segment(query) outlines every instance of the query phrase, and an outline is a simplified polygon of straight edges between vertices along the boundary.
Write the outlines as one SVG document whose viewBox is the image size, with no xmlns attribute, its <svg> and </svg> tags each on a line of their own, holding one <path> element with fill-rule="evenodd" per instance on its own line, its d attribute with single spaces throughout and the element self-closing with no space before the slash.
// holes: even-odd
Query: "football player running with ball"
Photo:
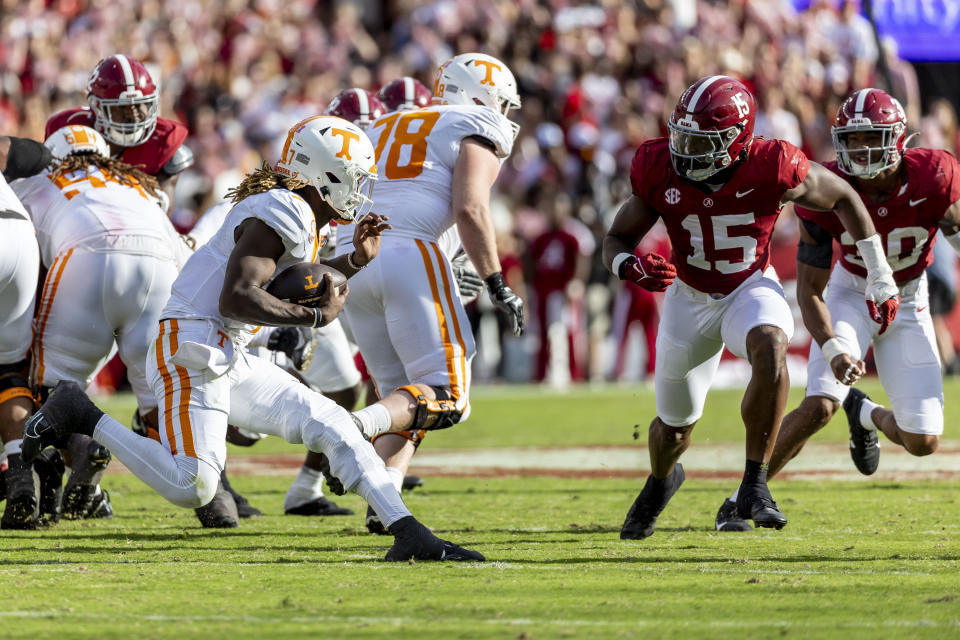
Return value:
<svg viewBox="0 0 960 640">
<path fill-rule="evenodd" d="M 507 118 L 509 111 L 520 107 L 515 78 L 503 62 L 483 54 L 461 54 L 450 59 L 439 68 L 431 107 L 396 111 L 377 119 L 367 130 L 376 141 L 378 177 L 373 194 L 382 213 L 389 216 L 393 229 L 385 240 L 378 260 L 351 281 L 352 294 L 345 307 L 346 324 L 355 338 L 382 400 L 355 413 L 366 436 L 372 438 L 396 487 L 400 487 L 416 447 L 427 430 L 449 428 L 469 417 L 470 366 L 476 351 L 470 324 L 455 286 L 451 260 L 461 244 L 484 281 L 493 303 L 508 316 L 517 335 L 523 331 L 523 302 L 507 285 L 501 272 L 490 211 L 490 193 L 504 159 L 510 155 L 519 127 Z M 384 531 L 371 512 L 366 524 L 373 533 Z M 351 242 L 338 243 L 337 253 L 353 251 Z"/>
<path fill-rule="evenodd" d="M 773 475 L 798 454 L 808 439 L 828 423 L 842 404 L 850 428 L 850 453 L 858 470 L 867 475 L 874 473 L 879 465 L 878 429 L 891 441 L 919 457 L 936 451 L 944 424 L 941 369 L 930 312 L 925 268 L 933 261 L 931 249 L 940 228 L 951 246 L 960 253 L 960 167 L 950 152 L 921 148 L 907 149 L 907 120 L 900 102 L 879 89 L 862 89 L 851 94 L 839 109 L 832 131 L 837 160 L 825 166 L 851 184 L 861 196 L 879 233 L 902 300 L 897 318 L 886 328 L 872 323 L 868 313 L 859 302 L 869 281 L 863 252 L 831 213 L 797 208 L 801 223 L 797 293 L 804 321 L 815 341 L 811 344 L 806 395 L 800 406 L 785 417 L 770 460 L 769 475 Z M 874 403 L 861 390 L 851 387 L 865 372 L 863 358 L 872 343 L 880 380 L 892 403 L 891 410 Z M 749 524 L 738 518 L 727 500 L 716 517 L 717 529 L 723 531 L 750 530 Z M 842 251 L 840 261 L 830 271 L 833 242 L 838 242 Z"/>
<path fill-rule="evenodd" d="M 83 433 L 107 445 L 133 473 L 178 507 L 197 508 L 213 499 L 226 458 L 225 437 L 228 423 L 248 430 L 275 435 L 327 455 L 330 469 L 346 489 L 355 491 L 371 504 L 395 538 L 386 560 L 483 560 L 483 556 L 438 538 L 411 516 L 371 445 L 365 441 L 348 412 L 271 363 L 246 353 L 245 347 L 257 325 L 322 326 L 337 316 L 347 295 L 346 287 L 338 291 L 327 274 L 316 308 L 287 303 L 267 293 L 263 287 L 281 271 L 294 264 L 313 261 L 319 246 L 317 231 L 333 219 L 353 222 L 370 202 L 365 193 L 375 174 L 373 147 L 363 131 L 345 120 L 324 115 L 308 118 L 291 128 L 278 162 L 249 174 L 230 194 L 236 204 L 215 236 L 190 257 L 177 279 L 159 325 L 159 334 L 147 358 L 148 375 L 159 404 L 159 440 L 139 436 L 98 409 L 75 383 L 59 382 L 42 409 L 26 423 L 23 447 L 23 460 L 33 460 L 45 446 L 57 445 L 73 433 Z M 356 225 L 352 252 L 330 261 L 330 265 L 350 277 L 373 260 L 379 249 L 381 233 L 389 227 L 384 218 L 371 214 Z"/>
<path fill-rule="evenodd" d="M 891 324 L 899 302 L 898 291 L 867 210 L 850 185 L 785 141 L 754 138 L 755 102 L 745 85 L 725 76 L 707 76 L 684 91 L 668 123 L 669 137 L 649 140 L 638 149 L 631 168 L 633 195 L 619 212 L 603 244 L 603 261 L 613 273 L 651 291 L 666 291 L 658 333 L 655 378 L 657 416 L 650 424 L 648 442 L 652 473 L 627 514 L 620 536 L 624 539 L 643 539 L 653 534 L 657 518 L 685 478 L 679 458 L 689 445 L 692 428 L 702 416 L 705 398 L 725 347 L 750 363 L 753 372 L 740 407 L 746 430 L 746 467 L 735 504 L 742 517 L 752 519 L 757 526 L 781 528 L 788 522 L 773 500 L 766 483 L 767 466 L 785 408 L 789 386 L 785 357 L 793 326 L 792 315 L 770 261 L 770 237 L 783 203 L 790 201 L 819 210 L 833 210 L 860 249 L 867 272 L 865 297 L 882 329 Z M 670 262 L 657 254 L 633 255 L 634 248 L 661 217 L 673 246 Z"/>
</svg>

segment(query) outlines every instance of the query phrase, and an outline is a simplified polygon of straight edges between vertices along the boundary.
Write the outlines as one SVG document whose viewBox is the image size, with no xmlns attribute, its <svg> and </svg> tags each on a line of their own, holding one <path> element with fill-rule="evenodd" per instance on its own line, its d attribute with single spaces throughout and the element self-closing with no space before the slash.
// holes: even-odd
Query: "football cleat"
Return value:
<svg viewBox="0 0 960 640">
<path fill-rule="evenodd" d="M 224 489 L 232 495 L 236 506 L 238 517 L 242 518 L 261 517 L 263 513 L 251 505 L 247 499 L 236 491 L 231 485 L 224 469 L 221 473 L 220 480 Z"/>
<path fill-rule="evenodd" d="M 365 524 L 368 530 L 371 534 L 382 535 L 388 535 L 389 531 L 385 528 L 380 519 L 371 507 L 368 504 L 365 520 Z"/>
<path fill-rule="evenodd" d="M 864 475 L 870 475 L 877 471 L 879 465 L 880 447 L 877 431 L 864 428 L 860 420 L 860 416 L 863 400 L 870 399 L 864 392 L 854 387 L 850 389 L 843 403 L 843 408 L 847 417 L 850 436 L 850 454 L 857 469 Z"/>
<path fill-rule="evenodd" d="M 685 474 L 681 463 L 676 463 L 670 475 L 659 481 L 652 476 L 648 476 L 645 486 L 632 505 L 628 512 L 620 533 L 620 539 L 645 539 L 654 533 L 656 520 L 669 501 L 685 480 Z"/>
<path fill-rule="evenodd" d="M 87 519 L 112 519 L 114 515 L 108 492 L 102 489 L 92 499 L 90 508 L 86 513 L 84 517 Z"/>
<path fill-rule="evenodd" d="M 194 509 L 197 517 L 204 528 L 235 528 L 239 526 L 238 520 L 239 516 L 236 504 L 232 495 L 226 490 L 221 481 L 212 500 L 204 506 Z"/>
<path fill-rule="evenodd" d="M 412 490 L 423 486 L 424 483 L 421 477 L 410 475 L 406 475 L 403 479 L 401 489 L 403 491 L 412 491 Z"/>
<path fill-rule="evenodd" d="M 6 503 L 0 523 L 0 529 L 27 530 L 32 530 L 37 528 L 39 517 L 39 491 L 40 481 L 38 475 L 31 466 L 23 460 L 20 454 L 7 455 L 8 467 L 5 473 L 6 481 Z"/>
<path fill-rule="evenodd" d="M 752 531 L 753 529 L 749 522 L 741 517 L 737 507 L 736 502 L 728 497 L 723 503 L 717 513 L 715 521 L 715 526 L 717 531 L 726 532 L 737 532 Z"/>
<path fill-rule="evenodd" d="M 390 530 L 395 536 L 394 545 L 386 552 L 385 561 L 396 562 L 414 560 L 447 561 L 474 561 L 481 562 L 485 561 L 485 557 L 478 552 L 466 549 L 448 541 L 439 538 L 412 516 L 407 516 L 390 526 Z"/>
<path fill-rule="evenodd" d="M 60 381 L 56 386 L 44 404 L 25 424 L 21 455 L 25 462 L 32 463 L 43 449 L 50 446 L 65 448 L 69 434 L 77 433 L 92 436 L 96 425 L 104 414 L 92 403 L 79 385 L 71 381 Z"/>
<path fill-rule="evenodd" d="M 760 483 L 748 486 L 741 485 L 739 490 L 736 505 L 741 517 L 752 519 L 756 527 L 782 529 L 788 522 L 786 516 L 780 512 L 778 506 L 773 500 L 766 483 Z"/>
<path fill-rule="evenodd" d="M 47 449 L 40 454 L 34 462 L 33 466 L 40 480 L 40 503 L 39 507 L 40 517 L 47 523 L 54 523 L 60 520 L 61 513 L 61 506 L 63 491 L 63 476 L 65 472 L 65 467 L 63 459 L 59 451 L 55 449 Z"/>
<path fill-rule="evenodd" d="M 285 514 L 289 515 L 312 516 L 329 516 L 352 515 L 355 513 L 350 509 L 342 507 L 322 496 L 318 497 L 303 504 L 285 510 Z"/>
<path fill-rule="evenodd" d="M 90 437 L 75 435 L 69 438 L 68 447 L 71 457 L 71 473 L 63 490 L 62 515 L 68 519 L 82 519 L 91 511 L 101 478 L 112 457 L 108 449 Z"/>
</svg>

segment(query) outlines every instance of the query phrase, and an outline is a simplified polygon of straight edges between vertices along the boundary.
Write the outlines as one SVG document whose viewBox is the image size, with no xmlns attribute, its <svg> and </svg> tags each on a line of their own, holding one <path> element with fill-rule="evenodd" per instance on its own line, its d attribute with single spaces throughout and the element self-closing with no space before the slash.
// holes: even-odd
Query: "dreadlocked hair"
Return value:
<svg viewBox="0 0 960 640">
<path fill-rule="evenodd" d="M 74 153 L 57 161 L 51 175 L 59 176 L 79 171 L 89 172 L 89 165 L 96 166 L 106 176 L 114 179 L 121 184 L 134 188 L 141 187 L 153 197 L 160 199 L 158 182 L 156 178 L 146 173 L 141 169 L 115 158 L 110 158 L 94 153 Z"/>
<path fill-rule="evenodd" d="M 283 188 L 294 191 L 308 185 L 307 181 L 287 176 L 277 171 L 264 161 L 259 168 L 246 175 L 238 186 L 230 189 L 226 194 L 233 204 L 238 203 L 250 196 L 268 191 L 275 188 Z"/>
</svg>

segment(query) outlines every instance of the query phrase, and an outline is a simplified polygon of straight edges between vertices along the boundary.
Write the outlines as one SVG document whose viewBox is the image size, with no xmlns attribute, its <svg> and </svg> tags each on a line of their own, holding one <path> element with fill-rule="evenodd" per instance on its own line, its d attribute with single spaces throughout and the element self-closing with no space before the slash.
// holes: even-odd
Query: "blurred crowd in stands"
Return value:
<svg viewBox="0 0 960 640">
<path fill-rule="evenodd" d="M 922 145 L 958 150 L 957 114 L 948 102 L 935 100 L 923 114 L 914 68 L 898 58 L 893 42 L 879 44 L 855 2 L 816 0 L 801 14 L 787 0 L 595 0 L 589 3 L 572 0 L 319 0 L 0 0 L 0 132 L 40 138 L 46 118 L 57 110 L 83 104 L 87 75 L 101 57 L 120 51 L 146 62 L 161 86 L 161 115 L 186 123 L 197 164 L 179 180 L 175 221 L 184 229 L 262 159 L 274 160 L 286 128 L 304 117 L 319 113 L 339 90 L 355 86 L 374 90 L 395 77 L 412 74 L 432 88 L 435 65 L 457 52 L 480 50 L 505 60 L 517 77 L 523 102 L 520 137 L 498 183 L 495 213 L 504 268 L 511 285 L 528 300 L 531 330 L 520 340 L 505 336 L 483 298 L 472 309 L 481 351 L 475 366 L 476 380 L 548 380 L 556 384 L 579 380 L 642 379 L 650 373 L 658 304 L 652 294 L 614 282 L 599 261 L 600 241 L 620 202 L 629 195 L 628 164 L 638 143 L 665 133 L 665 121 L 684 88 L 701 76 L 722 73 L 742 77 L 755 92 L 758 101 L 757 134 L 790 140 L 819 162 L 833 159 L 829 129 L 840 101 L 853 89 L 877 85 L 881 57 Z M 797 228 L 787 210 L 778 227 L 778 269 L 786 280 L 792 278 Z M 668 251 L 656 233 L 644 244 L 645 250 Z M 807 338 L 797 336 L 798 353 Z"/>
</svg>

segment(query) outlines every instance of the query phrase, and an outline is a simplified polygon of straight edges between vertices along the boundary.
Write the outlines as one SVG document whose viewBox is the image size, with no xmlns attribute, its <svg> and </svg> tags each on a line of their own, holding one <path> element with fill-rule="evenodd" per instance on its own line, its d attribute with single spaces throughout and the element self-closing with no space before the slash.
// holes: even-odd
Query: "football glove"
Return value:
<svg viewBox="0 0 960 640">
<path fill-rule="evenodd" d="M 474 300 L 479 294 L 483 287 L 484 282 L 475 270 L 466 253 L 460 253 L 454 257 L 451 263 L 453 274 L 457 284 L 461 299 L 465 304 Z"/>
<path fill-rule="evenodd" d="M 491 300 L 495 306 L 507 315 L 512 320 L 514 336 L 521 336 L 524 330 L 523 301 L 507 285 L 502 273 L 496 272 L 485 279 L 486 286 Z"/>
<path fill-rule="evenodd" d="M 618 277 L 622 280 L 628 280 L 649 291 L 658 292 L 665 291 L 673 282 L 677 275 L 675 267 L 659 254 L 649 253 L 639 257 L 631 256 L 622 262 L 619 269 Z"/>
</svg>

